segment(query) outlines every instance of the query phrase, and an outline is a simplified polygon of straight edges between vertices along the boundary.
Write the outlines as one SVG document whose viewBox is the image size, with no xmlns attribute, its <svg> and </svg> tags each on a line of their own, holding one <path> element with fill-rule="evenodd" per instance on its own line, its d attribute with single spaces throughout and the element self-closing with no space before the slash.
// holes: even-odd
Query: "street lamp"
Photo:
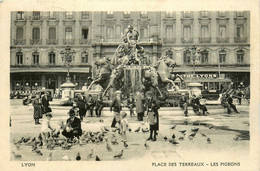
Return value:
<svg viewBox="0 0 260 171">
<path fill-rule="evenodd" d="M 70 74 L 69 76 L 70 66 L 71 62 L 75 59 L 75 53 L 77 53 L 73 50 L 70 50 L 72 49 L 68 46 L 67 46 L 64 51 L 63 50 L 60 54 L 62 55 L 62 60 L 66 62 L 65 63 L 67 66 L 68 72 L 67 70 L 66 82 L 70 83 L 71 81 Z"/>
<path fill-rule="evenodd" d="M 37 89 L 38 83 L 35 83 L 36 90 L 37 92 Z"/>
</svg>

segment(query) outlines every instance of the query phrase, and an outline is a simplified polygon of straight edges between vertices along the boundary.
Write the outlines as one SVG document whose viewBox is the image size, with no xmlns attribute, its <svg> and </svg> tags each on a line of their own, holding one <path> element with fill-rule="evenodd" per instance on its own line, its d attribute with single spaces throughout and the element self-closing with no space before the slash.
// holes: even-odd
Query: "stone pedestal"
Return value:
<svg viewBox="0 0 260 171">
<path fill-rule="evenodd" d="M 189 93 L 189 97 L 191 97 L 193 95 L 200 96 L 201 95 L 202 85 L 201 83 L 196 82 L 192 82 L 188 84 Z"/>
<path fill-rule="evenodd" d="M 74 94 L 75 86 L 70 80 L 70 77 L 66 77 L 66 82 L 64 83 L 60 86 L 62 90 L 62 100 L 65 101 L 70 100 L 68 99 L 74 98 Z"/>
</svg>

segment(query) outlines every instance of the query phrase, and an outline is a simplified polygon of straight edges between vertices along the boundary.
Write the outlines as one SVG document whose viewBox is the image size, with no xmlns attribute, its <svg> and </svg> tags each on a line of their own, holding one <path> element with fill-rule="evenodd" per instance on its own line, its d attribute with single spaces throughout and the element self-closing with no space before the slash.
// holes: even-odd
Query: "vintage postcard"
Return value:
<svg viewBox="0 0 260 171">
<path fill-rule="evenodd" d="M 50 1 L 42 0 L 28 1 L 4 0 L 0 2 L 1 61 L 1 100 L 2 146 L 1 165 L 4 170 L 24 169 L 47 170 L 69 170 L 73 169 L 82 170 L 252 170 L 260 170 L 259 142 L 259 5 L 257 1 L 248 2 L 242 1 L 155 1 L 118 1 L 114 0 L 86 1 Z"/>
</svg>

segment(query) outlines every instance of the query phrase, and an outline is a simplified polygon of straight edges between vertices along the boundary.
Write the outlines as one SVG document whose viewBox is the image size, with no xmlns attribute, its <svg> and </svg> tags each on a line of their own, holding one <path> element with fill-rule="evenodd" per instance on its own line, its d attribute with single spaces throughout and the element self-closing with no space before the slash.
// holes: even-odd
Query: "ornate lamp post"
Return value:
<svg viewBox="0 0 260 171">
<path fill-rule="evenodd" d="M 67 66 L 68 71 L 67 72 L 66 81 L 67 83 L 71 83 L 70 72 L 69 74 L 70 69 L 70 65 L 73 60 L 74 62 L 75 57 L 75 53 L 77 53 L 73 50 L 70 50 L 72 49 L 68 46 L 67 46 L 64 51 L 63 50 L 60 54 L 62 55 L 62 59 L 65 63 Z"/>
<path fill-rule="evenodd" d="M 63 52 L 59 53 L 62 55 L 62 59 L 65 63 L 66 66 L 67 64 L 67 69 L 68 69 L 66 78 L 66 82 L 64 83 L 60 86 L 62 89 L 62 99 L 66 101 L 67 101 L 74 97 L 74 93 L 73 92 L 75 88 L 75 85 L 71 82 L 70 71 L 70 65 L 73 60 L 74 60 L 76 51 L 72 50 L 68 45 Z"/>
<path fill-rule="evenodd" d="M 195 80 L 196 75 L 195 74 L 195 62 L 199 53 L 201 52 L 197 51 L 197 49 L 195 45 L 193 45 L 191 49 L 192 56 L 193 66 L 193 73 L 192 82 L 188 84 L 190 96 L 195 94 L 196 95 L 200 95 L 201 93 L 202 84 L 196 81 Z"/>
</svg>

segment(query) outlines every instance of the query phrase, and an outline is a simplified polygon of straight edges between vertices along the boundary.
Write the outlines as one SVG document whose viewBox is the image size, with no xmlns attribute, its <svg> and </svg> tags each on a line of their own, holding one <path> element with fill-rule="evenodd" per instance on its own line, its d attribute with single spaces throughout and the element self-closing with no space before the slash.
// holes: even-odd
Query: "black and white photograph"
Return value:
<svg viewBox="0 0 260 171">
<path fill-rule="evenodd" d="M 5 113 L 8 123 L 8 161 L 17 163 L 22 168 L 37 167 L 37 162 L 64 162 L 68 164 L 76 162 L 83 166 L 89 163 L 93 166 L 106 162 L 116 162 L 115 165 L 126 163 L 131 164 L 144 162 L 141 169 L 165 169 L 169 170 L 192 169 L 198 170 L 207 168 L 221 170 L 239 170 L 246 167 L 244 162 L 250 159 L 256 142 L 252 141 L 252 115 L 259 115 L 259 103 L 256 111 L 252 109 L 252 104 L 259 102 L 252 100 L 252 82 L 260 80 L 251 76 L 255 73 L 255 64 L 252 70 L 252 59 L 258 56 L 252 56 L 252 42 L 259 42 L 252 39 L 252 14 L 250 10 L 210 10 L 206 9 L 192 10 L 123 10 L 68 10 L 64 9 L 22 10 L 18 9 L 9 11 L 9 22 L 10 38 L 8 61 L 9 73 L 5 89 L 9 95 L 9 112 Z M 253 136 L 253 140 L 260 139 Z M 255 129 L 259 129 L 259 124 Z"/>
</svg>

